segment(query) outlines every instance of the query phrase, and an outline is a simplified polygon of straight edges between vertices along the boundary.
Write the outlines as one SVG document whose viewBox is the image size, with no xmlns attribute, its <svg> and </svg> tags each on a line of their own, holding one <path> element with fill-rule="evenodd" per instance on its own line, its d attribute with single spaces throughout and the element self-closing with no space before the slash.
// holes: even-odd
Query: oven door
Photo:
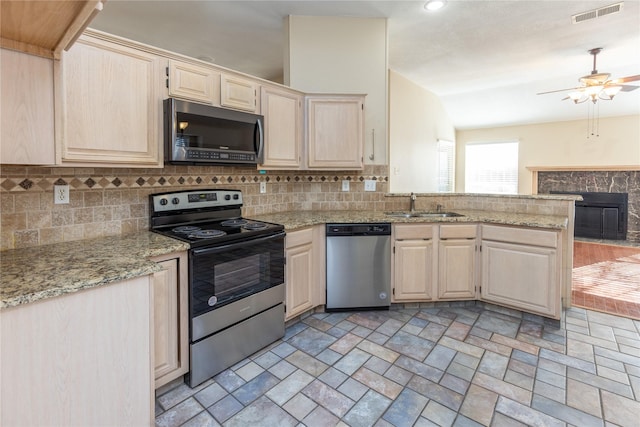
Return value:
<svg viewBox="0 0 640 427">
<path fill-rule="evenodd" d="M 284 283 L 284 231 L 273 235 L 212 247 L 192 249 L 189 256 L 190 308 L 190 318 L 194 319 L 204 314 L 268 289 Z"/>
</svg>

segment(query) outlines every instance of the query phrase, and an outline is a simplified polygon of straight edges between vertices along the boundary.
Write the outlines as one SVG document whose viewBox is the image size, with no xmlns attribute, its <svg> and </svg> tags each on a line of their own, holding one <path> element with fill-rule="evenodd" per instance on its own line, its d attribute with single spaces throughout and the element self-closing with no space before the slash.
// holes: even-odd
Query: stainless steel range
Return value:
<svg viewBox="0 0 640 427">
<path fill-rule="evenodd" d="M 150 225 L 152 231 L 187 242 L 190 246 L 189 255 L 190 370 L 186 383 L 194 387 L 260 349 L 284 336 L 284 229 L 282 225 L 255 221 L 241 217 L 242 193 L 237 190 L 195 190 L 150 195 Z"/>
</svg>

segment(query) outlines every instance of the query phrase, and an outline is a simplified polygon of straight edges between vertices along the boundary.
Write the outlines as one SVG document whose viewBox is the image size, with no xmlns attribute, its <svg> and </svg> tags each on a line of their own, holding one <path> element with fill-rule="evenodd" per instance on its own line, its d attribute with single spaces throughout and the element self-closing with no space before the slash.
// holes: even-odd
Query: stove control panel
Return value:
<svg viewBox="0 0 640 427">
<path fill-rule="evenodd" d="M 150 195 L 153 212 L 167 212 L 216 207 L 229 207 L 242 206 L 242 194 L 240 190 L 192 190 L 190 191 L 185 191 L 156 194 Z"/>
</svg>

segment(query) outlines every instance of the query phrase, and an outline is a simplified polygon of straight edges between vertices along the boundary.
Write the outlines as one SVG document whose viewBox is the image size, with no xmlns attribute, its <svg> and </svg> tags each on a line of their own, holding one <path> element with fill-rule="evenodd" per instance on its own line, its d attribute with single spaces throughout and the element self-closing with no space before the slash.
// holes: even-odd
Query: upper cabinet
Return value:
<svg viewBox="0 0 640 427">
<path fill-rule="evenodd" d="M 230 74 L 222 73 L 220 79 L 220 106 L 238 109 L 255 113 L 260 113 L 259 108 L 259 84 L 255 81 L 243 78 Z"/>
<path fill-rule="evenodd" d="M 364 95 L 309 95 L 307 99 L 307 131 L 308 169 L 345 170 L 354 170 L 363 169 L 364 119 Z"/>
<path fill-rule="evenodd" d="M 220 73 L 215 70 L 211 67 L 206 67 L 170 59 L 168 63 L 167 72 L 167 84 L 169 96 L 208 104 L 218 106 L 220 105 L 220 84 L 219 86 Z"/>
<path fill-rule="evenodd" d="M 273 86 L 261 86 L 261 107 L 264 118 L 264 134 L 265 138 L 264 163 L 259 165 L 259 169 L 300 169 L 302 160 L 303 122 L 302 106 L 303 96 L 295 91 Z"/>
<path fill-rule="evenodd" d="M 74 1 L 51 0 L 47 1 L 0 1 L 0 12 L 1 16 L 0 37 L 2 47 L 48 58 L 59 58 L 63 49 L 67 51 L 74 42 L 94 17 L 103 7 L 103 2 L 98 0 Z"/>
<path fill-rule="evenodd" d="M 72 49 L 64 53 L 55 70 L 56 122 L 56 162 L 64 166 L 77 166 L 81 165 L 115 167 L 161 167 L 163 163 L 162 150 L 162 70 L 160 57 L 133 47 L 121 39 L 107 37 L 102 33 L 92 32 L 79 39 Z"/>
<path fill-rule="evenodd" d="M 9 50 L 0 49 L 0 73 L 1 87 L 0 108 L 1 113 L 0 140 L 0 163 L 5 164 L 25 164 L 50 165 L 55 162 L 54 145 L 54 125 L 53 60 Z"/>
</svg>

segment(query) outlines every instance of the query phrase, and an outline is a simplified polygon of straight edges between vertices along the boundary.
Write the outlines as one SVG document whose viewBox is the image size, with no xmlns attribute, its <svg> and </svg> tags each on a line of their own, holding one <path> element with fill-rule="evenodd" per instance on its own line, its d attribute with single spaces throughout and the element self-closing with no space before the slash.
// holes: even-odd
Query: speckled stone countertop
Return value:
<svg viewBox="0 0 640 427">
<path fill-rule="evenodd" d="M 377 222 L 400 223 L 480 223 L 509 225 L 553 229 L 566 229 L 568 222 L 567 217 L 562 216 L 540 215 L 517 213 L 497 212 L 473 210 L 460 210 L 456 209 L 455 212 L 464 215 L 460 217 L 428 217 L 406 218 L 389 216 L 379 211 L 295 211 L 251 216 L 253 219 L 285 225 L 285 230 L 291 231 L 309 226 L 326 223 L 358 223 Z"/>
<path fill-rule="evenodd" d="M 106 284 L 153 273 L 160 270 L 160 265 L 148 259 L 152 257 L 187 250 L 188 244 L 150 232 L 141 232 L 131 235 L 106 237 L 4 251 L 0 252 L 0 308 L 7 308 Z"/>
</svg>

